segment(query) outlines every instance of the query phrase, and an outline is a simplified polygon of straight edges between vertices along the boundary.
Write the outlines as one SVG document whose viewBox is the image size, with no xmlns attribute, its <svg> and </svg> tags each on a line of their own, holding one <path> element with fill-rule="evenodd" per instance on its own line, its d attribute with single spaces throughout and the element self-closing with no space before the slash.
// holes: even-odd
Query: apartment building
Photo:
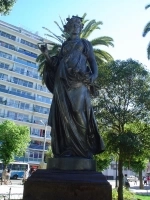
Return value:
<svg viewBox="0 0 150 200">
<path fill-rule="evenodd" d="M 7 119 L 15 122 L 16 124 L 29 126 L 30 130 L 31 142 L 25 154 L 22 158 L 16 158 L 17 160 L 22 161 L 29 162 L 30 164 L 37 165 L 42 161 L 42 157 L 50 144 L 50 127 L 46 126 L 51 103 L 52 99 L 52 94 L 48 91 L 46 87 L 42 85 L 37 69 L 38 69 L 38 64 L 36 63 L 36 59 L 40 52 L 37 47 L 37 43 L 45 41 L 43 40 L 45 39 L 22 28 L 11 25 L 0 20 L 0 122 L 1 122 Z"/>
</svg>

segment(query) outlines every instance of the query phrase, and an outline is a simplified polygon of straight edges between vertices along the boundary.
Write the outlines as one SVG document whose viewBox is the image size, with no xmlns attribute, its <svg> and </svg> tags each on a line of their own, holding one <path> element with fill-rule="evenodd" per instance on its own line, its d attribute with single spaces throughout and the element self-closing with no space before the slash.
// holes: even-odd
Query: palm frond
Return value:
<svg viewBox="0 0 150 200">
<path fill-rule="evenodd" d="M 103 50 L 98 49 L 94 49 L 94 51 L 95 57 L 101 59 L 101 57 L 104 62 L 108 62 L 114 59 L 113 58 L 108 52 L 107 52 Z"/>
<path fill-rule="evenodd" d="M 102 36 L 104 37 L 99 37 L 94 39 L 90 41 L 93 47 L 95 46 L 102 45 L 109 47 L 110 46 L 114 47 L 113 40 L 112 38 L 107 36 Z"/>
<path fill-rule="evenodd" d="M 86 40 L 87 36 L 88 38 L 90 34 L 96 29 L 100 29 L 99 25 L 102 25 L 102 22 L 98 21 L 100 22 L 96 22 L 95 20 L 92 20 L 88 22 L 88 23 L 82 31 L 81 34 L 81 38 L 85 38 Z"/>
<path fill-rule="evenodd" d="M 56 36 L 58 37 L 48 34 L 46 34 L 44 35 L 52 38 L 56 40 L 61 43 L 63 43 L 64 40 L 63 39 L 61 36 Z"/>
<path fill-rule="evenodd" d="M 146 7 L 145 5 L 145 9 L 148 9 L 150 6 L 150 5 L 149 3 Z"/>
<path fill-rule="evenodd" d="M 58 23 L 58 22 L 55 21 L 53 22 L 57 25 L 61 32 L 65 31 L 64 30 Z"/>
<path fill-rule="evenodd" d="M 65 19 L 64 22 L 60 16 L 59 17 L 63 28 L 66 23 Z"/>
<path fill-rule="evenodd" d="M 147 55 L 149 61 L 150 59 L 150 44 L 149 42 L 147 49 Z"/>
<path fill-rule="evenodd" d="M 150 30 L 150 22 L 148 22 L 145 27 L 143 33 L 143 37 L 145 37 Z"/>
<path fill-rule="evenodd" d="M 53 38 L 62 43 L 63 42 L 61 37 L 60 39 L 60 36 L 58 36 L 47 28 L 45 27 L 41 27 L 44 29 L 48 31 L 48 32 L 52 34 L 53 35 L 45 34 L 46 35 Z"/>
</svg>

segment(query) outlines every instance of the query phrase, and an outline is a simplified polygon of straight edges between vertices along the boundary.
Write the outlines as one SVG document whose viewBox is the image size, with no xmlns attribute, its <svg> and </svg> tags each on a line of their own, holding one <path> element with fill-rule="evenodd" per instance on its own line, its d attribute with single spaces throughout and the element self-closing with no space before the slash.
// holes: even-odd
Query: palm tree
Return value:
<svg viewBox="0 0 150 200">
<path fill-rule="evenodd" d="M 113 60 L 112 56 L 107 52 L 103 50 L 102 50 L 98 47 L 103 45 L 108 47 L 111 46 L 113 47 L 113 40 L 111 37 L 105 36 L 101 36 L 103 37 L 98 37 L 90 41 L 93 47 L 96 60 L 98 64 L 99 65 L 100 65 L 106 62 Z M 44 34 L 47 36 L 56 40 L 58 41 L 56 42 L 51 42 L 50 40 L 49 44 L 51 45 L 51 49 L 49 51 L 50 56 L 52 56 L 58 54 L 61 48 L 62 43 L 67 40 L 69 36 L 64 30 L 62 27 L 66 24 L 66 23 L 65 19 L 64 22 L 60 17 L 62 28 L 55 20 L 54 22 L 58 27 L 62 33 L 60 36 L 58 36 L 50 30 L 47 28 L 43 27 L 47 32 L 48 30 L 48 34 Z M 95 20 L 86 20 L 85 18 L 87 14 L 85 12 L 83 16 L 83 21 L 84 27 L 81 33 L 80 37 L 86 39 L 96 30 L 100 29 L 100 27 L 99 26 L 103 24 L 101 21 L 96 22 Z M 42 82 L 44 85 L 43 74 L 43 69 L 45 61 L 44 55 L 40 54 L 37 59 L 37 62 L 39 62 L 39 66 L 38 71 L 39 72 L 41 77 L 42 77 Z"/>
<path fill-rule="evenodd" d="M 143 32 L 143 37 L 145 37 L 150 30 L 150 20 L 146 25 Z M 150 58 L 150 44 L 149 42 L 147 49 L 147 54 L 149 60 Z M 148 9 L 150 6 L 150 5 L 149 3 L 146 7 L 145 5 L 145 9 Z"/>
</svg>

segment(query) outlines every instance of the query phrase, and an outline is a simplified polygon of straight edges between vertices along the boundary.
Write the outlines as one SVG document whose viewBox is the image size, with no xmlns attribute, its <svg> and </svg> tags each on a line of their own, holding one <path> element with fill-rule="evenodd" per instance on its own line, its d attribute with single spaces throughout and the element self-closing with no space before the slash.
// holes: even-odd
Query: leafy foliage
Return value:
<svg viewBox="0 0 150 200">
<path fill-rule="evenodd" d="M 47 159 L 49 158 L 53 158 L 53 153 L 50 145 L 48 149 L 49 150 L 47 150 L 45 158 L 45 159 L 47 163 Z"/>
<path fill-rule="evenodd" d="M 133 158 L 138 158 L 143 155 L 143 149 L 141 146 L 148 148 L 148 144 L 144 143 L 147 134 L 144 130 L 149 122 L 150 110 L 148 110 L 148 106 L 150 103 L 150 91 L 149 84 L 150 86 L 149 73 L 140 62 L 129 59 L 125 61 L 116 60 L 102 66 L 102 71 L 99 75 L 97 83 L 100 86 L 99 95 L 94 101 L 95 109 L 99 127 L 105 134 L 105 142 L 107 151 L 115 157 L 117 157 L 119 165 L 118 164 L 119 183 L 118 194 L 120 199 L 122 199 L 122 186 L 123 188 L 122 181 L 123 175 L 122 171 L 123 163 L 128 162 Z M 138 122 L 142 123 L 144 126 L 139 126 Z"/>
<path fill-rule="evenodd" d="M 97 167 L 97 171 L 101 172 L 102 171 L 106 169 L 110 164 L 112 160 L 112 158 L 109 152 L 107 150 L 101 154 L 98 154 L 94 156 L 94 158 L 96 161 Z"/>
<path fill-rule="evenodd" d="M 9 14 L 9 13 L 11 10 L 13 6 L 16 2 L 16 0 L 1 0 L 0 3 L 0 12 L 2 15 L 6 15 Z"/>
<path fill-rule="evenodd" d="M 135 194 L 124 188 L 123 191 L 123 195 L 125 200 L 129 200 L 130 198 L 130 200 L 135 199 Z M 118 194 L 117 189 L 113 189 L 112 192 L 112 199 L 114 200 L 118 200 Z"/>
<path fill-rule="evenodd" d="M 17 125 L 13 122 L 6 120 L 0 124 L 0 160 L 6 165 L 13 161 L 15 156 L 22 156 L 26 149 L 29 143 L 30 139 L 30 135 L 29 128 L 26 126 L 21 126 Z"/>
</svg>

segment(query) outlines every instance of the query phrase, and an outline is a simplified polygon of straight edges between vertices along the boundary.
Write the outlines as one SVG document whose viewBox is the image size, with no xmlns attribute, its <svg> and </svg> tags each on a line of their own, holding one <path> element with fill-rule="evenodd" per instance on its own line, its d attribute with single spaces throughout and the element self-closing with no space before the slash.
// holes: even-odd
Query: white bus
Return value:
<svg viewBox="0 0 150 200">
<path fill-rule="evenodd" d="M 29 164 L 24 162 L 11 162 L 8 166 L 7 164 L 7 169 L 10 169 L 11 175 L 10 179 L 11 178 L 15 179 L 19 178 L 23 178 L 24 172 L 27 168 L 29 173 L 30 167 L 29 169 Z M 0 160 L 0 177 L 1 177 L 3 169 L 4 169 L 4 166 L 2 162 Z"/>
</svg>

